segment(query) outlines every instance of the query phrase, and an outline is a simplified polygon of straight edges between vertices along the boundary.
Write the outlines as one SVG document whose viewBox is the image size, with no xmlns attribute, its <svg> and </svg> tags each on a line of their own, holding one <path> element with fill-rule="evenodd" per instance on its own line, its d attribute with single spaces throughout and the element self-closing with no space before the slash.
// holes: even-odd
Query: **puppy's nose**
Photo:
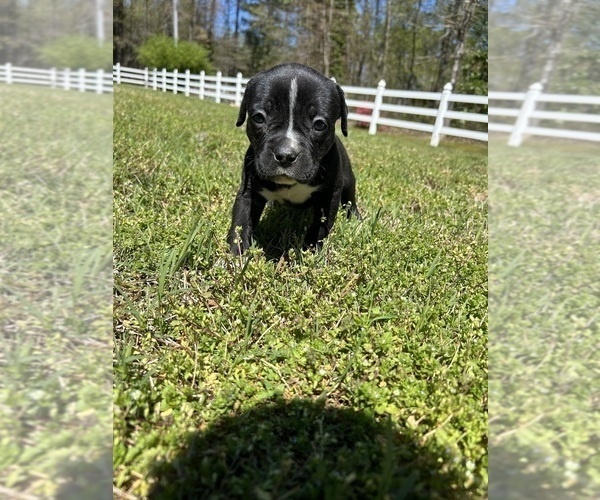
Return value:
<svg viewBox="0 0 600 500">
<path fill-rule="evenodd" d="M 290 146 L 283 146 L 285 147 L 280 147 L 274 150 L 273 151 L 274 156 L 278 163 L 279 163 L 284 167 L 289 165 L 295 161 L 299 155 L 299 151 L 298 151 Z"/>
</svg>

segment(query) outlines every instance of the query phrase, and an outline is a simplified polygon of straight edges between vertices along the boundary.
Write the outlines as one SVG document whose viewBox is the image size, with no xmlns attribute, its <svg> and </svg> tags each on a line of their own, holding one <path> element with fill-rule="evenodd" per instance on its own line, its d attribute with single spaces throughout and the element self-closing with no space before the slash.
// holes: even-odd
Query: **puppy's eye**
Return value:
<svg viewBox="0 0 600 500">
<path fill-rule="evenodd" d="M 317 119 L 313 124 L 313 128 L 317 131 L 323 131 L 327 129 L 327 123 L 323 120 Z"/>
<path fill-rule="evenodd" d="M 257 113 L 252 116 L 252 119 L 254 123 L 259 125 L 264 124 L 266 120 L 264 115 L 261 113 Z"/>
</svg>

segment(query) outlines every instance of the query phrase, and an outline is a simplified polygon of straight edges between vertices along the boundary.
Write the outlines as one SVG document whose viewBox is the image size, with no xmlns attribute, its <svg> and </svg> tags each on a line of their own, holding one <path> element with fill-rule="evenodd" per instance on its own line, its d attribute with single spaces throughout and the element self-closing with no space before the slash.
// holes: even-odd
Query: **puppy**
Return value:
<svg viewBox="0 0 600 500">
<path fill-rule="evenodd" d="M 257 74 L 249 81 L 243 97 L 236 125 L 241 126 L 248 116 L 246 131 L 250 144 L 245 157 L 241 183 L 233 208 L 231 227 L 227 239 L 232 253 L 241 255 L 251 244 L 252 235 L 268 200 L 304 208 L 313 208 L 313 219 L 305 236 L 305 247 L 320 249 L 323 240 L 332 229 L 340 205 L 345 206 L 348 216 L 361 217 L 356 207 L 355 180 L 347 153 L 335 132 L 335 122 L 341 117 L 341 132 L 347 137 L 347 107 L 342 89 L 331 80 L 309 67 L 298 64 L 285 64 Z"/>
</svg>

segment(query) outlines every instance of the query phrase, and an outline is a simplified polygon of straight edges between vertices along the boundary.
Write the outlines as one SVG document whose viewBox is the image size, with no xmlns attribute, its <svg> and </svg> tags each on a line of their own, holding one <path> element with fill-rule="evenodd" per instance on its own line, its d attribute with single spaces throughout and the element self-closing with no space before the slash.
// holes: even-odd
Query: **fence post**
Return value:
<svg viewBox="0 0 600 500">
<path fill-rule="evenodd" d="M 78 71 L 79 75 L 78 82 L 78 88 L 79 92 L 84 92 L 85 90 L 85 69 L 81 67 Z"/>
<path fill-rule="evenodd" d="M 377 88 L 377 92 L 375 97 L 374 106 L 372 111 L 371 122 L 369 128 L 369 135 L 376 135 L 377 125 L 377 121 L 380 115 L 380 108 L 382 103 L 383 95 L 386 86 L 386 82 L 382 79 L 378 84 Z"/>
<path fill-rule="evenodd" d="M 120 63 L 116 63 L 116 76 L 117 84 L 121 84 L 121 67 Z"/>
<path fill-rule="evenodd" d="M 204 97 L 205 89 L 205 72 L 203 69 L 200 74 L 199 91 L 199 99 L 203 100 L 205 96 Z"/>
<path fill-rule="evenodd" d="M 185 74 L 185 96 L 188 97 L 189 97 L 190 93 L 190 70 L 188 69 L 186 69 Z"/>
<path fill-rule="evenodd" d="M 221 82 L 222 74 L 219 70 L 216 75 L 216 96 L 215 100 L 217 104 L 221 102 Z"/>
<path fill-rule="evenodd" d="M 53 66 L 50 70 L 50 86 L 51 88 L 55 88 L 56 87 L 57 79 L 56 68 L 54 67 Z"/>
<path fill-rule="evenodd" d="M 96 73 L 96 79 L 97 77 L 96 84 L 96 93 L 98 94 L 102 94 L 103 92 L 103 81 L 104 77 L 103 73 L 104 73 L 102 69 L 98 69 Z"/>
<path fill-rule="evenodd" d="M 163 68 L 162 71 L 162 91 L 165 92 L 166 92 L 166 68 Z"/>
<path fill-rule="evenodd" d="M 157 89 L 157 68 L 154 68 L 153 71 L 153 90 L 156 91 Z"/>
<path fill-rule="evenodd" d="M 173 72 L 173 94 L 177 94 L 178 92 L 178 80 L 179 78 L 177 69 L 174 69 Z"/>
<path fill-rule="evenodd" d="M 542 83 L 534 83 L 529 88 L 526 94 L 514 127 L 509 139 L 508 146 L 517 147 L 522 143 L 523 134 L 529 123 L 529 118 L 531 114 L 535 109 L 536 102 L 543 88 Z"/>
<path fill-rule="evenodd" d="M 144 70 L 144 87 L 147 88 L 148 88 L 149 80 L 149 72 L 147 67 L 145 67 Z"/>
<path fill-rule="evenodd" d="M 431 139 L 430 146 L 437 147 L 440 141 L 440 137 L 442 129 L 444 125 L 444 117 L 447 111 L 449 98 L 452 92 L 452 85 L 450 82 L 445 85 L 441 96 L 437 114 Z"/>
<path fill-rule="evenodd" d="M 64 71 L 64 79 L 63 84 L 64 90 L 69 90 L 70 88 L 70 70 L 69 68 L 65 68 Z"/>
<path fill-rule="evenodd" d="M 235 104 L 238 108 L 241 104 L 242 92 L 242 74 L 243 73 L 239 72 L 237 74 L 235 100 Z"/>
<path fill-rule="evenodd" d="M 11 63 L 6 63 L 5 66 L 6 82 L 7 84 L 11 84 L 12 82 L 12 70 Z"/>
</svg>

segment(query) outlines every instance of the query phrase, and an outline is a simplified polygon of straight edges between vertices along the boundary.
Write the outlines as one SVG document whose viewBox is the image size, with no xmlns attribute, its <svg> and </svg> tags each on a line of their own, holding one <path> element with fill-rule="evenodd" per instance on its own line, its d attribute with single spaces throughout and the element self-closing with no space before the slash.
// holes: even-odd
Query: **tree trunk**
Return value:
<svg viewBox="0 0 600 500">
<path fill-rule="evenodd" d="M 456 50 L 453 59 L 453 65 L 450 80 L 450 82 L 454 88 L 458 79 L 461 61 L 464 54 L 465 44 L 470 26 L 477 4 L 477 0 L 466 0 L 461 7 L 459 19 Z"/>
<path fill-rule="evenodd" d="M 213 51 L 214 47 L 214 37 L 216 21 L 217 13 L 217 0 L 210 0 L 210 10 L 208 22 L 208 27 L 207 31 L 208 39 L 208 45 L 211 52 Z"/>
<path fill-rule="evenodd" d="M 547 3 L 539 2 L 536 8 L 534 16 L 534 22 L 531 22 L 532 30 L 531 34 L 526 37 L 526 42 L 524 48 L 524 52 L 518 77 L 515 80 L 512 89 L 517 92 L 527 89 L 534 81 L 533 75 L 537 66 L 536 61 L 539 61 L 541 57 L 541 49 L 546 32 L 545 27 L 540 25 L 536 20 L 545 18 L 548 14 L 546 11 L 548 7 Z"/>
<path fill-rule="evenodd" d="M 411 57 L 409 65 L 409 76 L 406 85 L 406 90 L 412 90 L 415 80 L 414 70 L 416 59 L 416 53 L 417 37 L 419 17 L 420 11 L 422 7 L 422 0 L 418 0 L 416 9 L 415 14 L 413 17 L 412 26 L 412 38 Z"/>
<path fill-rule="evenodd" d="M 195 25 L 195 16 L 196 4 L 195 0 L 190 0 L 190 6 L 189 27 L 188 41 L 193 41 L 194 39 Z"/>
<path fill-rule="evenodd" d="M 326 1 L 324 4 L 324 25 L 323 36 L 324 40 L 323 47 L 323 62 L 324 74 L 329 77 L 330 76 L 331 58 L 331 29 L 333 17 L 334 4 L 334 0 L 329 0 L 329 7 Z"/>
<path fill-rule="evenodd" d="M 388 56 L 390 36 L 391 17 L 391 8 L 392 0 L 386 0 L 386 14 L 383 37 L 383 45 L 380 53 L 378 65 L 379 78 L 381 79 L 386 77 L 387 68 L 386 64 Z"/>
<path fill-rule="evenodd" d="M 579 5 L 579 0 L 562 0 L 557 7 L 560 11 L 560 17 L 557 23 L 551 26 L 551 43 L 548 52 L 541 74 L 539 82 L 543 85 L 544 90 L 546 90 L 550 81 L 555 65 L 555 63 L 562 50 L 562 44 L 564 36 L 568 30 L 571 21 Z"/>
<path fill-rule="evenodd" d="M 239 37 L 239 29 L 240 27 L 239 22 L 241 6 L 241 0 L 236 0 L 235 22 L 234 33 L 234 37 L 236 41 L 237 42 Z M 237 43 L 236 44 L 237 47 Z"/>
<path fill-rule="evenodd" d="M 345 72 L 348 77 L 351 77 L 352 71 L 352 59 L 353 59 L 351 54 L 352 50 L 351 31 L 350 29 L 344 30 L 345 34 Z M 350 4 L 349 0 L 345 0 L 344 5 L 347 23 L 352 26 L 355 21 L 350 14 Z"/>
<path fill-rule="evenodd" d="M 125 17 L 123 0 L 115 0 L 113 4 L 113 59 L 114 63 L 121 62 L 124 60 L 124 52 L 123 48 L 124 44 L 124 25 Z M 1 30 L 8 35 L 12 35 L 12 33 L 7 29 Z M 4 59 L 7 60 L 12 60 L 12 57 Z M 1 57 L 2 52 L 0 52 Z"/>
<path fill-rule="evenodd" d="M 441 39 L 438 69 L 436 79 L 431 90 L 435 92 L 441 91 L 444 84 L 444 76 L 450 56 L 452 42 L 455 30 L 455 23 L 454 19 L 458 10 L 462 7 L 463 0 L 455 0 L 450 7 L 449 11 L 444 18 L 444 25 L 445 29 Z"/>
</svg>

